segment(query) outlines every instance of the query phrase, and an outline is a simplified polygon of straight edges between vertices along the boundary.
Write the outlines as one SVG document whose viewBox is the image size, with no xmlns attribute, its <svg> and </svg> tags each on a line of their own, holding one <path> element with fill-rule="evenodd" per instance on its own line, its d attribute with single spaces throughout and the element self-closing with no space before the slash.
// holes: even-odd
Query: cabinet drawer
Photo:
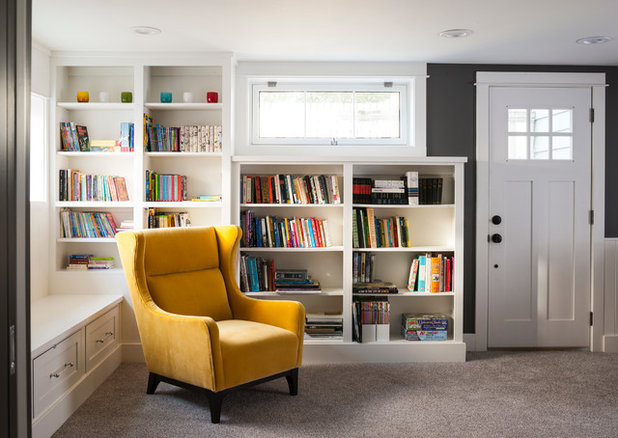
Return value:
<svg viewBox="0 0 618 438">
<path fill-rule="evenodd" d="M 79 380 L 84 373 L 82 358 L 82 332 L 78 331 L 40 355 L 33 360 L 33 416 L 36 417 L 40 414 L 75 383 Z"/>
<path fill-rule="evenodd" d="M 118 306 L 95 320 L 86 326 L 86 370 L 90 372 L 100 361 L 104 359 L 114 346 L 118 343 L 117 339 L 119 318 L 119 309 Z"/>
</svg>

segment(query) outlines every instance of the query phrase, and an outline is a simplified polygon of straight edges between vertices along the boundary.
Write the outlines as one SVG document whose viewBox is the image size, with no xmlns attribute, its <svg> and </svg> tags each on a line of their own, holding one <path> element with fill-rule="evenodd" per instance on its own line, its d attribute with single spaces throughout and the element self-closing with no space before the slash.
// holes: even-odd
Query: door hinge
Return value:
<svg viewBox="0 0 618 438">
<path fill-rule="evenodd" d="M 593 326 L 593 313 L 591 310 L 590 315 L 590 326 Z"/>
<path fill-rule="evenodd" d="M 594 210 L 589 210 L 589 224 L 592 225 L 594 224 Z"/>
<path fill-rule="evenodd" d="M 595 119 L 595 112 L 594 108 L 590 108 L 590 115 L 589 117 L 590 123 L 594 123 Z"/>
<path fill-rule="evenodd" d="M 14 375 L 16 371 L 16 347 L 15 330 L 15 326 L 11 325 L 9 328 L 9 369 L 10 375 Z"/>
</svg>

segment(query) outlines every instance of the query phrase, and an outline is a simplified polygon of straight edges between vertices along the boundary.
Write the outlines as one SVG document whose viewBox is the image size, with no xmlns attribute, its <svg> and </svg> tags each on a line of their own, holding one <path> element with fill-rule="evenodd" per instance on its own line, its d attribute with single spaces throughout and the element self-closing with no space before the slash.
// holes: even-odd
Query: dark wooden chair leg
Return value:
<svg viewBox="0 0 618 438">
<path fill-rule="evenodd" d="M 298 368 L 291 370 L 289 374 L 285 376 L 288 383 L 288 384 L 290 395 L 294 396 L 298 394 Z"/>
<path fill-rule="evenodd" d="M 215 393 L 209 391 L 207 394 L 211 416 L 211 421 L 214 425 L 220 422 L 220 416 L 221 412 L 222 402 L 224 395 Z"/>
<path fill-rule="evenodd" d="M 148 383 L 147 388 L 147 394 L 154 394 L 155 391 L 157 387 L 160 382 L 160 376 L 154 373 L 149 373 Z"/>
</svg>

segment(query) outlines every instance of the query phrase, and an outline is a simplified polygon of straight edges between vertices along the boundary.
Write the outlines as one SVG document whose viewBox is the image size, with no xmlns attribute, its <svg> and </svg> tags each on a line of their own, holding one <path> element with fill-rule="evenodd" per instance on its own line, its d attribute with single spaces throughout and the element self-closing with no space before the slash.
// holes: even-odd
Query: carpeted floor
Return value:
<svg viewBox="0 0 618 438">
<path fill-rule="evenodd" d="M 485 353 L 468 353 L 468 362 L 461 364 L 365 364 L 305 366 L 300 369 L 299 396 L 289 397 L 285 378 L 229 395 L 224 401 L 220 425 L 211 425 L 207 401 L 200 394 L 161 383 L 155 395 L 146 395 L 147 370 L 143 364 L 123 364 L 75 413 L 56 433 L 55 437 L 416 437 L 618 437 L 618 355 L 596 354 L 578 351 L 494 351 Z"/>
</svg>

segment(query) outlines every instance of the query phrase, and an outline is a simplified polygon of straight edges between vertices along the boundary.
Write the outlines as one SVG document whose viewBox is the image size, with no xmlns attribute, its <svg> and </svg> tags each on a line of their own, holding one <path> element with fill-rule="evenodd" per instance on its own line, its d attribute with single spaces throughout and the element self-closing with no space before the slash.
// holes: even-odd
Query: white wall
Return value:
<svg viewBox="0 0 618 438">
<path fill-rule="evenodd" d="M 49 198 L 44 202 L 30 202 L 30 243 L 31 281 L 31 299 L 35 300 L 49 294 L 49 239 L 50 235 L 49 224 Z M 31 92 L 50 98 L 51 93 L 50 80 L 50 52 L 42 46 L 33 43 L 31 65 Z M 48 182 L 48 177 L 43 179 Z"/>
<path fill-rule="evenodd" d="M 235 76 L 234 127 L 234 155 L 307 155 L 311 154 L 339 156 L 383 156 L 387 154 L 393 155 L 426 156 L 426 63 L 390 62 L 305 62 L 243 61 L 238 63 Z M 415 77 L 414 104 L 409 110 L 414 122 L 416 133 L 413 141 L 416 147 L 398 146 L 380 146 L 379 148 L 370 146 L 312 146 L 309 154 L 306 146 L 273 146 L 263 145 L 255 146 L 250 144 L 250 126 L 251 88 L 248 82 L 250 78 L 256 78 L 331 77 L 360 77 L 376 78 L 393 77 Z"/>
<path fill-rule="evenodd" d="M 604 312 L 603 319 L 604 327 L 603 332 L 604 334 L 603 351 L 608 352 L 618 353 L 618 239 L 605 239 L 604 282 Z"/>
</svg>

